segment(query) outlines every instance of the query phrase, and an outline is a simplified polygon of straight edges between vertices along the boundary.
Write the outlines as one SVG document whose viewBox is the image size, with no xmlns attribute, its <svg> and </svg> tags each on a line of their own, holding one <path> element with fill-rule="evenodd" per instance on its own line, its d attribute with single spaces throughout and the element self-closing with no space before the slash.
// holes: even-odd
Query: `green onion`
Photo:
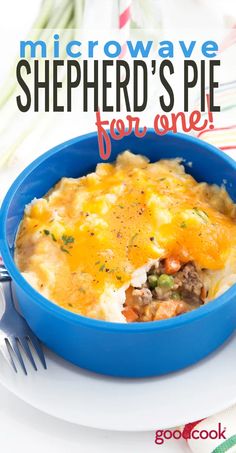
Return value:
<svg viewBox="0 0 236 453">
<path fill-rule="evenodd" d="M 78 29 L 82 24 L 84 5 L 84 0 L 78 0 L 77 4 L 69 0 L 64 0 L 59 2 L 58 0 L 45 0 L 42 4 L 39 14 L 30 32 L 28 39 L 35 41 L 40 39 L 48 43 L 47 49 L 49 54 L 52 52 L 53 46 L 52 38 L 55 32 L 55 28 L 63 30 L 60 35 L 61 41 L 66 42 L 75 37 L 75 33 L 74 29 Z M 0 124 L 1 134 L 7 134 L 9 129 L 8 124 L 17 121 L 17 116 L 9 113 L 9 104 L 15 101 L 16 94 L 18 91 L 18 86 L 15 75 L 15 71 L 16 61 L 13 66 L 14 70 L 11 71 L 6 80 L 5 84 L 1 87 L 0 102 L 1 111 L 4 109 L 4 117 L 5 121 Z M 28 137 L 35 130 L 39 123 L 39 119 L 43 117 L 43 111 L 36 116 L 32 117 L 25 128 L 20 133 L 0 157 L 0 169 L 7 165 L 22 144 Z M 63 50 L 61 57 L 66 59 L 66 52 Z M 32 58 L 27 58 L 30 63 Z M 49 97 L 51 101 L 52 96 Z"/>
<path fill-rule="evenodd" d="M 206 224 L 208 220 L 208 214 L 204 211 L 196 207 L 193 208 L 194 213 L 200 217 Z"/>
<path fill-rule="evenodd" d="M 62 238 L 62 239 L 65 245 L 67 245 L 73 243 L 74 243 L 75 240 L 73 236 L 64 235 L 63 233 Z"/>
<path fill-rule="evenodd" d="M 70 252 L 62 246 L 60 247 L 61 251 L 62 251 L 68 254 L 70 254 Z"/>
<path fill-rule="evenodd" d="M 131 238 L 129 242 L 129 247 L 132 247 L 134 241 L 138 235 L 138 233 L 135 233 Z"/>
</svg>

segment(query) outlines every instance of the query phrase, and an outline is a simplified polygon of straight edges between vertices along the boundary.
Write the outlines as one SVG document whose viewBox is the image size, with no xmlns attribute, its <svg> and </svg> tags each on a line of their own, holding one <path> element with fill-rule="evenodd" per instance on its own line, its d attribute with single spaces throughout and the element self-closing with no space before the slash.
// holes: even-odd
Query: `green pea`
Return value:
<svg viewBox="0 0 236 453">
<path fill-rule="evenodd" d="M 154 289 L 158 284 L 158 279 L 157 275 L 153 274 L 151 275 L 149 275 L 148 278 L 148 282 L 150 289 Z"/>
<path fill-rule="evenodd" d="M 173 277 L 166 274 L 161 274 L 158 280 L 158 286 L 165 288 L 172 288 L 174 285 L 174 281 Z"/>
</svg>

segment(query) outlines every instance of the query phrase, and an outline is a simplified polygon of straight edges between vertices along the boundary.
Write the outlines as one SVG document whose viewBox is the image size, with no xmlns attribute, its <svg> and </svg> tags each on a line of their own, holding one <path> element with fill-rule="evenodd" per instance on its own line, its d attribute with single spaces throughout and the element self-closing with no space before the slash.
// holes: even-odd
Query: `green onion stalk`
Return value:
<svg viewBox="0 0 236 453">
<path fill-rule="evenodd" d="M 32 31 L 30 33 L 30 37 L 32 40 L 36 40 L 40 38 L 41 29 L 46 28 L 50 15 L 52 11 L 53 0 L 44 0 L 40 9 L 40 13 L 34 23 L 32 27 Z M 6 84 L 2 88 L 0 94 L 0 108 L 2 108 L 7 100 L 11 97 L 16 87 L 15 68 L 18 59 L 16 59 L 8 75 Z M 28 37 L 29 39 L 29 34 Z"/>
<path fill-rule="evenodd" d="M 32 119 L 31 120 L 25 129 L 19 134 L 14 142 L 0 158 L 0 171 L 4 166 L 8 165 L 18 148 L 24 141 L 27 137 L 34 129 L 38 124 L 40 119 L 41 120 L 44 116 L 44 112 L 40 112 L 36 115 L 33 115 Z M 73 25 L 73 21 L 72 21 L 68 23 L 68 30 L 67 28 L 63 34 L 62 32 L 62 37 L 66 40 L 70 40 L 73 36 L 73 31 L 72 29 Z M 66 57 L 66 53 L 65 50 L 62 54 L 62 57 Z M 65 80 L 66 74 L 65 72 L 63 79 L 62 77 L 62 82 Z M 52 94 L 49 99 L 49 102 L 53 101 L 52 100 Z"/>
<path fill-rule="evenodd" d="M 66 30 L 61 34 L 61 38 L 66 42 L 74 38 L 75 29 L 81 27 L 83 16 L 84 0 L 44 0 L 38 16 L 33 25 L 32 31 L 28 35 L 28 39 L 36 40 L 40 39 L 50 43 L 47 48 L 50 55 L 53 47 L 53 35 L 56 30 Z M 12 113 L 12 109 L 17 93 L 18 87 L 15 75 L 15 67 L 17 62 L 15 62 L 14 68 L 9 75 L 5 84 L 1 89 L 0 106 L 4 120 L 0 129 L 1 135 L 8 132 L 9 124 L 13 124 L 17 119 L 16 112 Z M 14 155 L 18 148 L 37 125 L 40 119 L 43 115 L 43 111 L 38 115 L 34 115 L 22 132 L 17 136 L 14 142 L 0 157 L 0 170 L 4 168 L 9 162 Z M 64 51 L 61 57 L 66 58 L 66 52 Z M 30 55 L 28 60 L 31 61 Z"/>
<path fill-rule="evenodd" d="M 39 17 L 34 23 L 33 27 L 30 33 L 28 34 L 27 39 L 48 41 L 52 36 L 55 28 L 60 29 L 68 28 L 68 24 L 72 17 L 74 13 L 74 2 L 70 0 L 62 1 L 63 5 L 59 8 L 53 13 L 52 5 L 55 0 L 44 0 L 43 4 L 51 5 L 49 6 L 46 11 L 43 7 Z M 17 83 L 15 74 L 15 70 L 17 63 L 17 59 L 16 59 L 5 84 L 1 89 L 0 102 L 0 109 L 6 106 L 8 101 L 12 101 L 14 92 L 17 88 Z M 32 61 L 29 55 L 28 62 Z M 50 11 L 53 17 L 49 17 Z M 49 44 L 49 49 L 53 46 Z M 73 22 L 72 27 L 75 26 Z"/>
</svg>

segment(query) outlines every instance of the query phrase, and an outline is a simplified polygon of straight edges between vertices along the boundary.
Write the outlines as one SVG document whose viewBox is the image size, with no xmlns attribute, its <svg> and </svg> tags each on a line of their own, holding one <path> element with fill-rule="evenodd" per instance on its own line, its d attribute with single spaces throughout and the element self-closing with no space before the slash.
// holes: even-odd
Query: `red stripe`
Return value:
<svg viewBox="0 0 236 453">
<path fill-rule="evenodd" d="M 183 430 L 182 435 L 185 440 L 188 440 L 190 436 L 190 434 L 194 428 L 196 426 L 203 420 L 205 419 L 202 419 L 191 423 L 189 423 L 185 425 Z"/>
<path fill-rule="evenodd" d="M 231 145 L 233 146 L 221 146 L 220 148 L 221 150 L 225 150 L 236 149 L 236 144 L 235 146 Z"/>
<path fill-rule="evenodd" d="M 211 132 L 215 131 L 228 130 L 236 128 L 236 125 L 234 125 L 225 127 L 210 129 L 206 129 L 200 132 L 197 136 L 199 137 L 203 134 L 210 131 Z"/>
<path fill-rule="evenodd" d="M 120 14 L 119 19 L 119 28 L 123 28 L 130 19 L 131 15 L 130 10 L 130 6 L 129 6 Z"/>
</svg>

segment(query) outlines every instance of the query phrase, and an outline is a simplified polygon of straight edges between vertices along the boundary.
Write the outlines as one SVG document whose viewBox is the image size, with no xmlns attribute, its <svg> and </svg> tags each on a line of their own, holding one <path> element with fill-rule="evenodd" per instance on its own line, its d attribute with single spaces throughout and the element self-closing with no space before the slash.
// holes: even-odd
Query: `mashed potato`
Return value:
<svg viewBox="0 0 236 453">
<path fill-rule="evenodd" d="M 145 157 L 126 151 L 119 155 L 115 164 L 103 163 L 97 165 L 96 172 L 77 179 L 63 178 L 43 199 L 34 199 L 25 209 L 25 214 L 20 226 L 16 241 L 15 260 L 23 275 L 33 287 L 50 300 L 66 309 L 89 317 L 116 322 L 141 321 L 166 318 L 183 313 L 212 299 L 226 289 L 236 281 L 236 208 L 225 189 L 197 182 L 185 171 L 180 159 L 166 160 L 150 163 Z"/>
</svg>

